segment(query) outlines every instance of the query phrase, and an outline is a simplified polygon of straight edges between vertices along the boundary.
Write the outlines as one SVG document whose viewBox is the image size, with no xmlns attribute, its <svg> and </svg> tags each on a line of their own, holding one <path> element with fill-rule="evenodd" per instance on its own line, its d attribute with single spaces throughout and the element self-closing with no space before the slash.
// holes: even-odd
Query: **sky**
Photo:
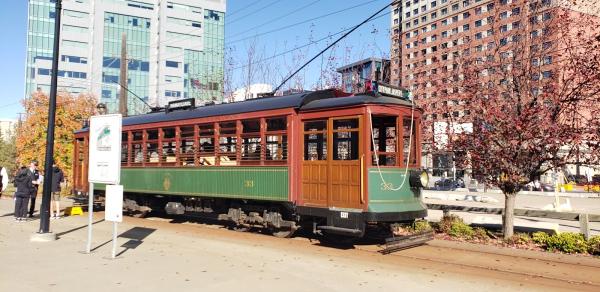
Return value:
<svg viewBox="0 0 600 292">
<path fill-rule="evenodd" d="M 226 66 L 226 81 L 232 89 L 246 84 L 250 70 L 251 83 L 269 83 L 275 87 L 288 75 L 339 37 L 345 32 L 388 4 L 390 0 L 228 0 L 225 21 L 225 34 Z M 24 110 L 19 102 L 24 96 L 24 77 L 27 23 L 27 0 L 5 1 L 4 6 L 0 11 L 0 24 L 3 42 L 0 46 L 0 54 L 3 66 L 0 70 L 0 119 L 14 119 Z M 321 68 L 335 68 L 369 57 L 388 57 L 390 44 L 389 36 L 390 10 L 386 9 L 374 20 L 362 26 L 305 68 L 292 82 L 302 82 L 307 90 L 326 81 L 321 78 Z M 247 57 L 252 50 L 254 57 Z M 248 70 L 249 58 L 252 64 Z"/>
</svg>

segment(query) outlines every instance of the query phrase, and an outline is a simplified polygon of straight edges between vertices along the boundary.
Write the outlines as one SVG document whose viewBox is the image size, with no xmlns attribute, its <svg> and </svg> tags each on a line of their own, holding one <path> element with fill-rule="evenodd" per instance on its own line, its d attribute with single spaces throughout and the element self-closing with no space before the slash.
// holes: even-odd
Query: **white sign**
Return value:
<svg viewBox="0 0 600 292">
<path fill-rule="evenodd" d="M 89 144 L 89 169 L 88 178 L 89 182 L 111 184 L 120 184 L 121 153 L 122 117 L 119 113 L 111 115 L 92 116 L 90 119 Z"/>
<path fill-rule="evenodd" d="M 123 185 L 106 185 L 106 193 L 105 216 L 105 220 L 115 222 L 122 222 L 123 198 Z"/>
</svg>

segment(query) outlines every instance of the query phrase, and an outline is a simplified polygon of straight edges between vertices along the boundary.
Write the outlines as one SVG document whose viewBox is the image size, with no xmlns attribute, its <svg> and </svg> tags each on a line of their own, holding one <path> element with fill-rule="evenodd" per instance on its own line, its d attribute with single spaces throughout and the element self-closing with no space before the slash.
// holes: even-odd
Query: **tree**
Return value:
<svg viewBox="0 0 600 292">
<path fill-rule="evenodd" d="M 56 106 L 54 153 L 56 163 L 64 172 L 67 178 L 72 177 L 73 156 L 74 146 L 73 142 L 74 136 L 74 131 L 82 128 L 83 122 L 87 120 L 93 115 L 95 110 L 96 100 L 93 96 L 84 94 L 77 96 L 73 96 L 66 92 L 59 92 L 57 95 Z M 32 94 L 32 96 L 22 101 L 24 108 L 27 113 L 25 119 L 17 130 L 16 137 L 17 162 L 21 165 L 25 165 L 33 160 L 39 161 L 40 165 L 44 165 L 48 116 L 49 97 L 40 91 Z"/>
<path fill-rule="evenodd" d="M 503 216 L 503 231 L 505 239 L 513 236 L 513 215 L 516 195 L 526 185 L 551 170 L 559 170 L 576 160 L 593 163 L 598 161 L 598 145 L 600 130 L 597 115 L 600 104 L 600 36 L 598 17 L 579 12 L 571 5 L 564 3 L 559 6 L 546 6 L 548 2 L 513 1 L 512 8 L 498 9 L 491 27 L 495 41 L 479 46 L 470 39 L 464 43 L 475 51 L 458 50 L 455 55 L 459 68 L 454 73 L 461 86 L 458 95 L 467 115 L 455 116 L 453 109 L 447 108 L 449 138 L 447 148 L 462 155 L 458 157 L 461 164 L 472 168 L 474 174 L 481 180 L 502 190 L 505 197 L 505 210 Z M 507 32 L 507 21 L 501 21 L 503 11 L 519 11 L 522 16 L 512 22 L 512 32 Z M 458 126 L 472 123 L 472 129 Z M 581 149 L 585 149 L 585 155 L 577 155 Z"/>
<path fill-rule="evenodd" d="M 0 134 L 0 166 L 6 168 L 7 173 L 10 176 L 12 176 L 18 167 L 16 163 L 16 157 L 15 134 L 9 134 L 8 138 Z"/>
</svg>

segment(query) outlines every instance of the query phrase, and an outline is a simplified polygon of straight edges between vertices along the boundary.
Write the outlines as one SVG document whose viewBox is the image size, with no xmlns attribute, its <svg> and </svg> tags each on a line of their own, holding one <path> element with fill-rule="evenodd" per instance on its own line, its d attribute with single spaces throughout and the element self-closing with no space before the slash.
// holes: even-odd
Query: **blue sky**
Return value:
<svg viewBox="0 0 600 292">
<path fill-rule="evenodd" d="M 276 86 L 289 73 L 343 34 L 343 30 L 350 28 L 358 23 L 390 2 L 389 0 L 228 0 L 227 5 L 225 36 L 227 63 L 231 63 L 231 87 L 238 87 L 247 81 L 249 48 L 255 47 L 255 55 L 252 67 L 253 83 L 270 83 Z M 0 96 L 0 118 L 17 118 L 17 113 L 24 112 L 19 102 L 24 93 L 24 78 L 27 20 L 27 0 L 6 1 L 4 9 L 0 9 L 0 23 L 4 40 L 0 48 L 3 67 L 0 71 L 0 85 L 2 89 Z M 322 64 L 325 69 L 328 63 L 332 68 L 372 56 L 379 57 L 389 55 L 389 29 L 390 17 L 386 14 L 366 24 L 339 43 L 335 50 L 326 52 L 323 58 L 318 58 L 299 75 L 307 89 L 318 83 Z M 389 9 L 381 13 L 389 13 Z"/>
</svg>

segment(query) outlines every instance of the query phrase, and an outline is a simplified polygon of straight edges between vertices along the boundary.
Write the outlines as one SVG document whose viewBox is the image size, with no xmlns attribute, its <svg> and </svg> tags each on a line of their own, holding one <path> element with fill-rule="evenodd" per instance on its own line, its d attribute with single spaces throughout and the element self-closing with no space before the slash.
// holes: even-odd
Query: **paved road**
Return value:
<svg viewBox="0 0 600 292">
<path fill-rule="evenodd" d="M 115 260 L 106 259 L 110 253 L 111 223 L 101 222 L 102 214 L 96 214 L 94 229 L 94 253 L 89 255 L 78 253 L 85 247 L 86 229 L 86 217 L 80 216 L 51 221 L 52 230 L 61 236 L 59 240 L 48 243 L 30 242 L 29 238 L 39 226 L 39 220 L 17 224 L 12 218 L 12 200 L 2 199 L 0 205 L 0 291 L 63 291 L 70 290 L 93 291 L 249 291 L 433 291 L 437 290 L 452 291 L 600 291 L 600 260 L 589 257 L 556 255 L 544 253 L 524 253 L 510 249 L 486 248 L 458 243 L 435 241 L 428 245 L 385 256 L 377 253 L 378 246 L 362 245 L 349 249 L 327 247 L 312 239 L 301 237 L 282 239 L 254 233 L 239 233 L 223 229 L 219 226 L 193 222 L 177 222 L 163 218 L 136 219 L 128 218 L 120 225 L 119 258 Z"/>
</svg>

